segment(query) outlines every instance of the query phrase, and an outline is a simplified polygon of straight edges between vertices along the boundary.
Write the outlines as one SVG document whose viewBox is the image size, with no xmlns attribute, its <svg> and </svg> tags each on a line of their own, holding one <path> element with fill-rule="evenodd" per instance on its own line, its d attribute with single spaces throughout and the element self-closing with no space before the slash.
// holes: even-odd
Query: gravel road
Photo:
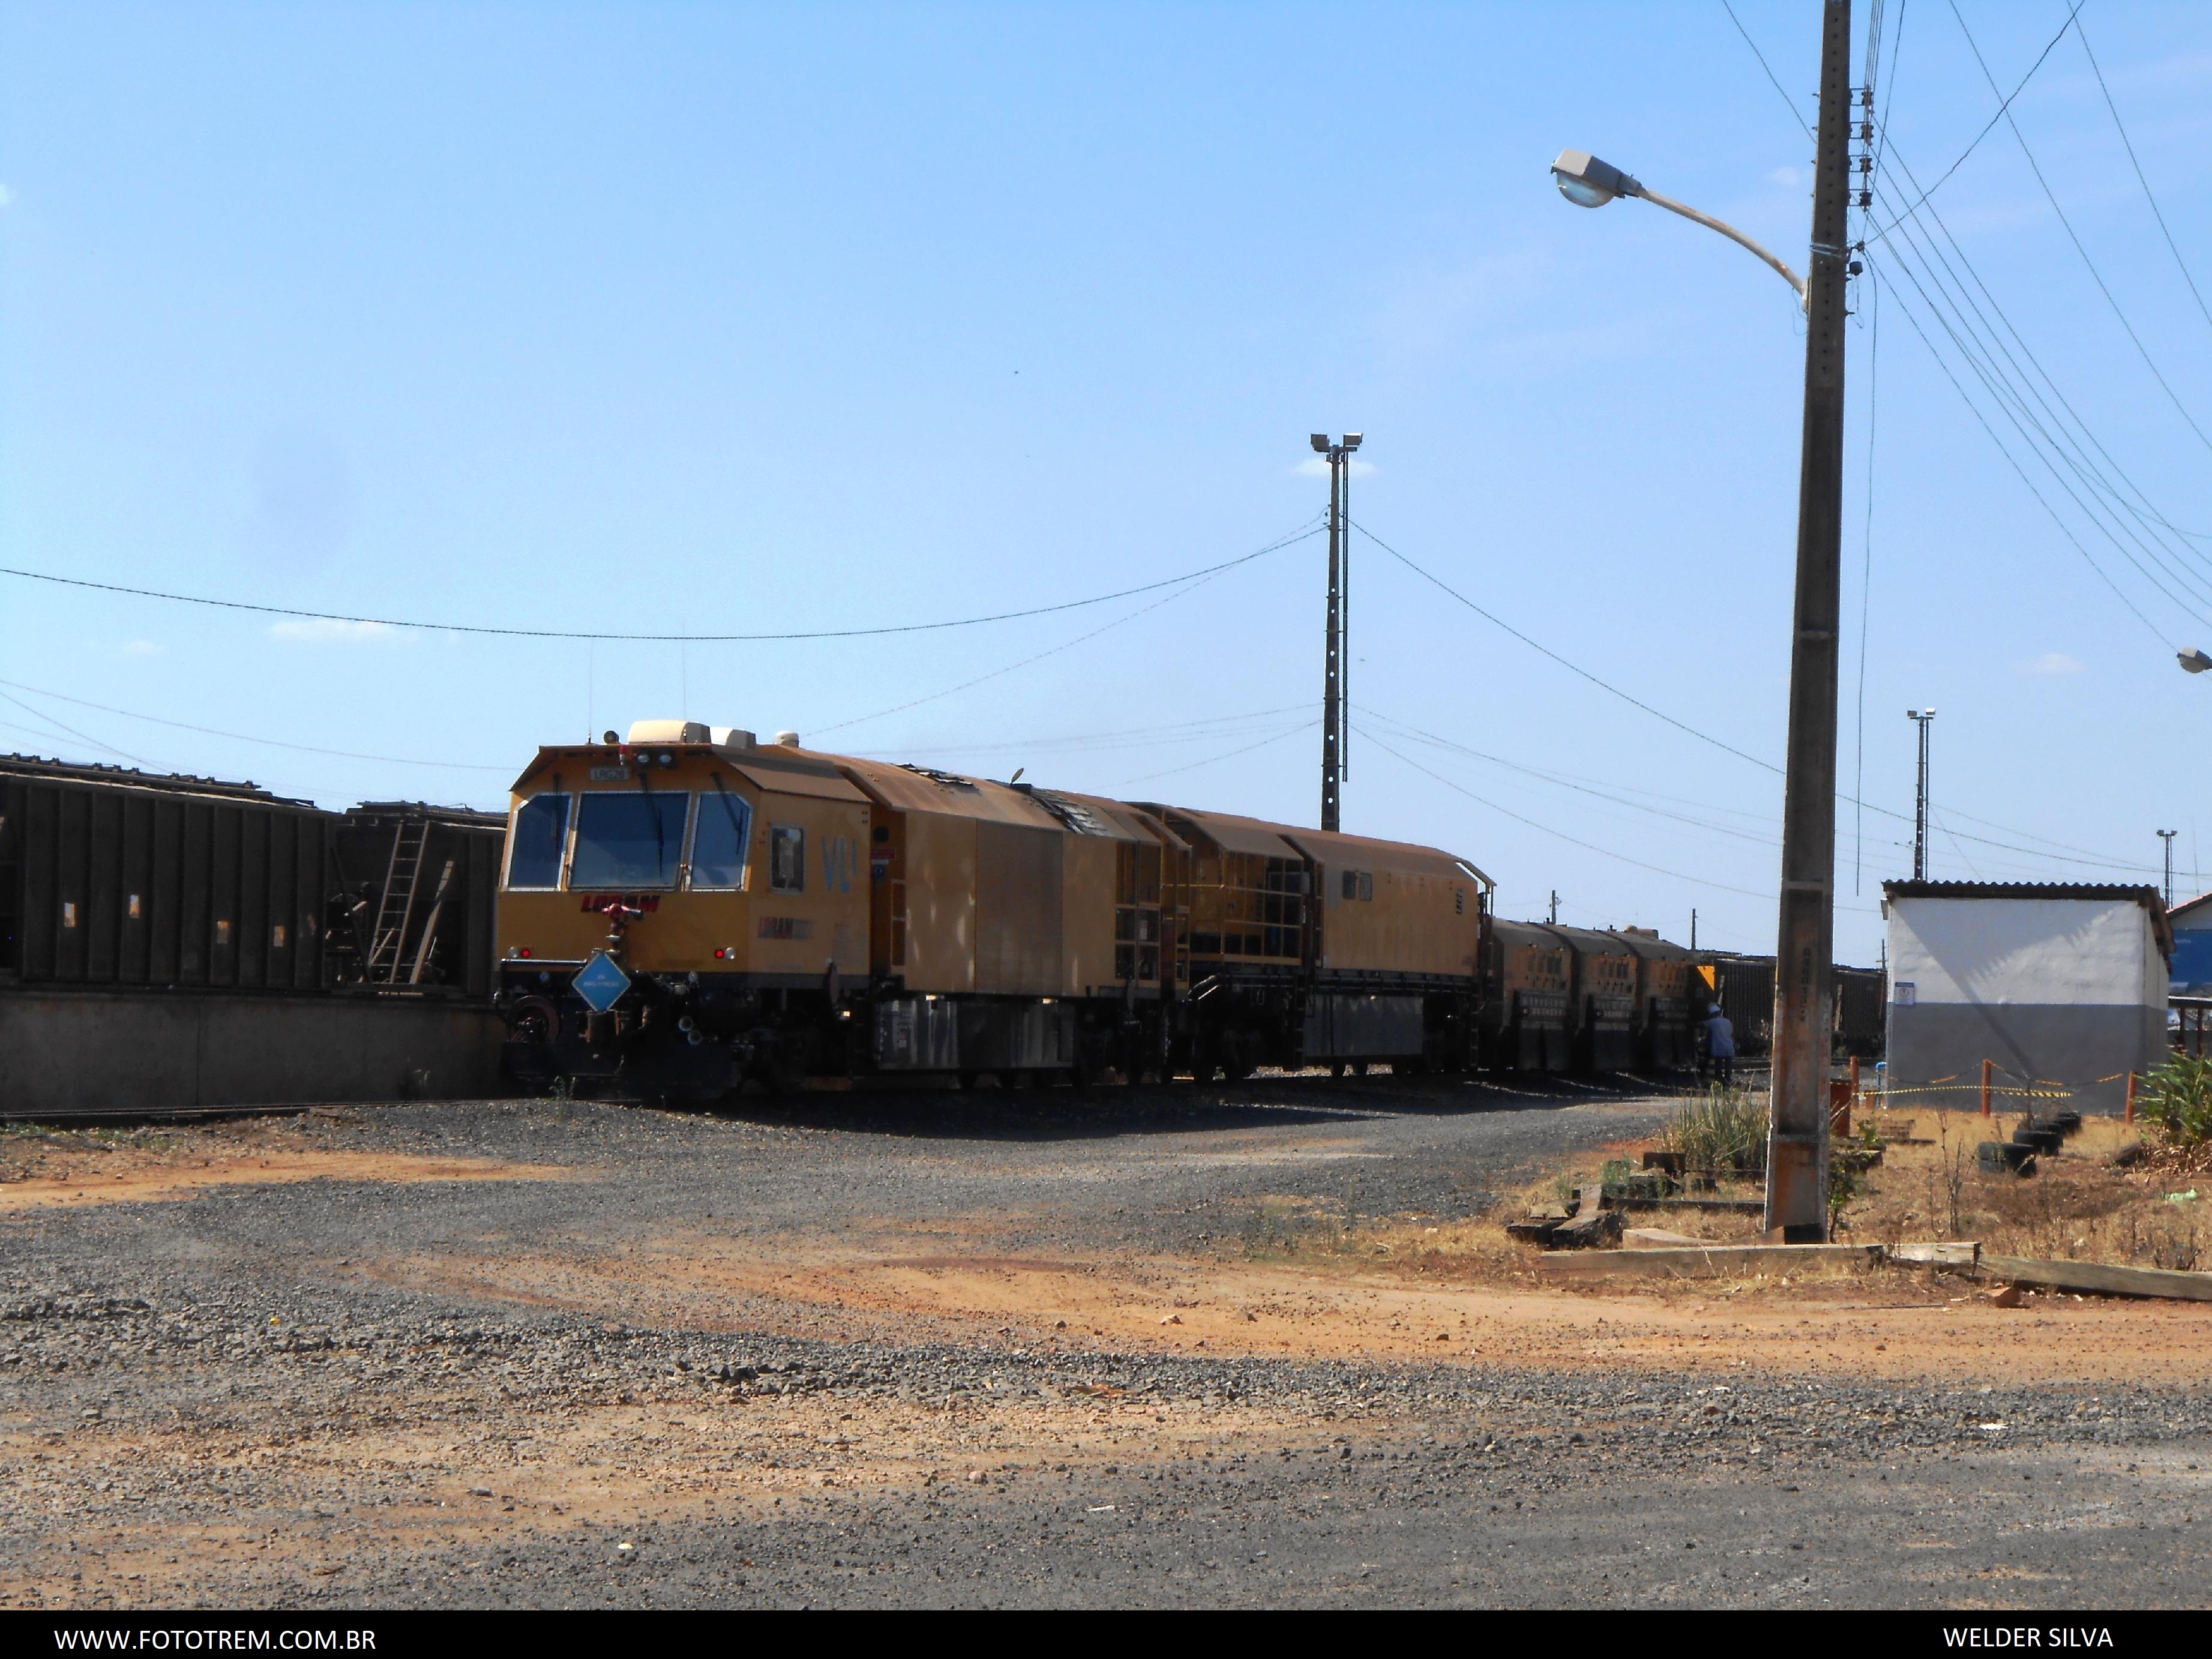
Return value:
<svg viewBox="0 0 2212 1659">
<path fill-rule="evenodd" d="M 1506 1286 L 1445 1287 L 1401 1303 L 1389 1285 L 1303 1267 L 1297 1242 L 1369 1218 L 1449 1223 L 1607 1142 L 1650 1131 L 1667 1103 L 1589 1090 L 1529 1096 L 1447 1084 L 1266 1079 L 1238 1089 L 832 1097 L 710 1117 L 561 1102 L 423 1103 L 130 1138 L 103 1153 L 58 1144 L 58 1169 L 0 1189 L 0 1605 L 1616 1605 L 2199 1606 L 2212 1595 L 2212 1407 L 2202 1388 L 2212 1322 L 2155 1326 L 2172 1365 L 2100 1374 L 2094 1350 L 2148 1316 L 2089 1304 L 1999 1333 L 2025 1355 L 1876 1377 L 1794 1348 L 1731 1347 L 1726 1305 L 1698 1364 L 1662 1365 L 1604 1334 L 1676 1316 L 1659 1304 L 1549 1294 L 1546 1345 L 1489 1347 L 1464 1332 L 1541 1298 Z M 2053 1381 L 2051 1353 L 2073 1343 L 2080 1374 Z M 1865 1322 L 1865 1299 L 1821 1317 Z"/>
</svg>

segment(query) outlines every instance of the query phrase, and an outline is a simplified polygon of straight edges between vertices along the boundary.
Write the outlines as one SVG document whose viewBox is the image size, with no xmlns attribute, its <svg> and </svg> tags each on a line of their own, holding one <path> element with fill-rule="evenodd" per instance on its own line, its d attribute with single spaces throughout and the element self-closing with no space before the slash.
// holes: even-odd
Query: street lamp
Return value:
<svg viewBox="0 0 2212 1659">
<path fill-rule="evenodd" d="M 2212 657 L 2200 648 L 2191 647 L 2179 651 L 2177 654 L 2179 664 L 2184 671 L 2192 674 L 2203 672 L 2212 668 Z"/>
<path fill-rule="evenodd" d="M 1560 193 L 1572 204 L 1595 210 L 1622 196 L 1639 198 L 1716 231 L 1746 248 L 1782 276 L 1797 294 L 1802 307 L 1808 304 L 1807 283 L 1788 265 L 1762 245 L 1730 225 L 1646 187 L 1631 175 L 1583 150 L 1564 149 L 1551 167 Z"/>
<path fill-rule="evenodd" d="M 1723 222 L 1651 191 L 1613 167 L 1600 172 L 1587 152 L 1563 152 L 1552 171 L 1571 201 L 1601 205 L 1615 196 L 1632 192 L 1729 237 L 1779 273 L 1800 298 L 1806 318 L 1804 397 L 1776 957 L 1776 1001 L 1771 1044 L 1770 1120 L 1765 1218 L 1767 1231 L 1789 1243 L 1824 1242 L 1829 1235 L 1829 1150 L 1833 990 L 1834 852 L 1845 356 L 1850 228 L 1850 0 L 1822 0 L 1819 102 L 1808 274 L 1803 279 L 1762 246 Z"/>
</svg>

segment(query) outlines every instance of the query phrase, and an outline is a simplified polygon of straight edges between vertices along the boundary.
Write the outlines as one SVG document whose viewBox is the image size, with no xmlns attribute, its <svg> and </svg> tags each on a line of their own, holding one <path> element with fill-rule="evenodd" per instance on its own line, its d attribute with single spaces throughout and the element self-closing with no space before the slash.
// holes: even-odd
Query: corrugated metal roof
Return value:
<svg viewBox="0 0 2212 1659">
<path fill-rule="evenodd" d="M 1893 880 L 1883 882 L 1884 896 L 1893 898 L 1995 898 L 2111 901 L 2129 900 L 2162 908 L 2159 890 L 2151 884 L 1954 882 Z"/>
</svg>

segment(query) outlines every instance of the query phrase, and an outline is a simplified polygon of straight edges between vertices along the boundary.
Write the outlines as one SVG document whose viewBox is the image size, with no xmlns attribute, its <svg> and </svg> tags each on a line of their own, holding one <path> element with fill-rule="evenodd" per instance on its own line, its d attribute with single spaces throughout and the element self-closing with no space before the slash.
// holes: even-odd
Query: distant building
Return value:
<svg viewBox="0 0 2212 1659">
<path fill-rule="evenodd" d="M 2076 1109 L 2111 1109 L 2124 1101 L 2127 1073 L 2154 1070 L 2167 1053 L 2166 999 L 2173 939 L 2159 894 L 2154 887 L 1895 881 L 1884 884 L 1891 992 L 1887 1048 L 1888 1083 L 1893 1089 L 1928 1089 L 1930 1104 L 1958 1104 L 1973 1097 L 1984 1058 L 1994 1062 L 1998 1087 L 2055 1083 L 2073 1091 Z"/>
<path fill-rule="evenodd" d="M 2212 892 L 2184 902 L 2167 913 L 2174 940 L 2169 981 L 2171 990 L 2177 994 L 2212 995 Z"/>
</svg>

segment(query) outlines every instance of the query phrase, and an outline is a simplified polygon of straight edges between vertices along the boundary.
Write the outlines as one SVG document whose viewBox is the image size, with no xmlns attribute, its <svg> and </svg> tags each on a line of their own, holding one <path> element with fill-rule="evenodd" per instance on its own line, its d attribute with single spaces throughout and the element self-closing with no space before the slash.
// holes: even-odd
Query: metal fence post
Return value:
<svg viewBox="0 0 2212 1659">
<path fill-rule="evenodd" d="M 1992 1061 L 1985 1058 L 1981 1066 L 1979 1107 L 1981 1116 L 1989 1117 L 1992 1115 L 1991 1088 Z"/>
</svg>

